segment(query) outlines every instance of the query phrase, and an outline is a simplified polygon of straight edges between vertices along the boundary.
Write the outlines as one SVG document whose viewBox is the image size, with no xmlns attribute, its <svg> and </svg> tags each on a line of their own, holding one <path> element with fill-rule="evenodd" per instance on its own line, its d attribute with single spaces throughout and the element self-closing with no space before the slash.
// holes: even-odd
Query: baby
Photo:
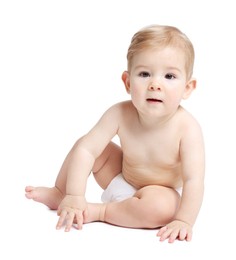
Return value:
<svg viewBox="0 0 236 260">
<path fill-rule="evenodd" d="M 194 61 L 194 49 L 192 44 L 185 34 L 174 26 L 152 25 L 139 30 L 133 37 L 128 50 L 127 58 L 128 62 L 127 70 L 122 73 L 122 80 L 126 90 L 132 99 L 112 105 L 102 116 L 95 126 L 75 143 L 65 160 L 56 179 L 55 186 L 51 188 L 26 186 L 25 190 L 27 198 L 40 202 L 57 211 L 59 218 L 57 225 L 58 230 L 65 224 L 65 231 L 69 231 L 75 222 L 80 230 L 83 224 L 96 221 L 100 221 L 124 227 L 137 228 L 159 228 L 157 235 L 162 242 L 167 239 L 171 243 L 177 239 L 190 241 L 192 237 L 192 230 L 202 204 L 204 189 L 204 142 L 201 128 L 195 118 L 180 105 L 182 99 L 187 99 L 196 87 L 196 80 L 192 77 Z M 102 196 L 102 203 L 93 203 L 87 202 L 85 196 L 87 179 L 91 172 L 100 186 L 104 189 Z M 120 146 L 110 141 L 116 134 L 120 140 Z"/>
</svg>

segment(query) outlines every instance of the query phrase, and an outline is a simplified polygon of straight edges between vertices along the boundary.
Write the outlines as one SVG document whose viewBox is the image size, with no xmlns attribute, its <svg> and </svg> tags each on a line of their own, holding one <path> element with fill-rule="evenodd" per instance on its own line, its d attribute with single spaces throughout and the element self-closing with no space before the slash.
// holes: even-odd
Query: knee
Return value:
<svg viewBox="0 0 236 260">
<path fill-rule="evenodd" d="M 153 192 L 152 196 L 148 196 L 145 198 L 143 198 L 143 205 L 145 222 L 146 228 L 154 228 L 162 226 L 170 222 L 174 217 L 178 208 L 179 204 L 180 197 L 178 193 L 174 190 L 168 190 L 168 192 Z"/>
<path fill-rule="evenodd" d="M 160 227 L 161 226 L 165 225 L 171 221 L 174 217 L 176 213 L 176 204 L 174 203 L 170 203 L 170 201 L 165 199 L 162 199 L 155 203 L 151 206 L 147 208 L 147 222 L 150 226 L 150 228 Z"/>
</svg>

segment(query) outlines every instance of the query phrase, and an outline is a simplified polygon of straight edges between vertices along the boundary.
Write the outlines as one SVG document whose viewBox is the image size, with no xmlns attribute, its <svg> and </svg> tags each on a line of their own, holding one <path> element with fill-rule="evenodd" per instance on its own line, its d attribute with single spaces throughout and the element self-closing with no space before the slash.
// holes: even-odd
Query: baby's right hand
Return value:
<svg viewBox="0 0 236 260">
<path fill-rule="evenodd" d="M 66 195 L 60 204 L 58 208 L 57 215 L 60 216 L 57 224 L 56 228 L 59 229 L 61 228 L 64 222 L 65 222 L 65 230 L 66 232 L 70 231 L 74 221 L 78 222 L 77 223 L 77 228 L 82 230 L 82 226 L 85 218 L 87 214 L 87 203 L 85 197 L 83 196 Z"/>
</svg>

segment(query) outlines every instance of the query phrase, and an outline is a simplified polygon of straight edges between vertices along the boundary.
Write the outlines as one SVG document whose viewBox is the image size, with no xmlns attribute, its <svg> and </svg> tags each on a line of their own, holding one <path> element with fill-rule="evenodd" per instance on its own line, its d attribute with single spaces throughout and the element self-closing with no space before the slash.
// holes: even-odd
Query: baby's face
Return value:
<svg viewBox="0 0 236 260">
<path fill-rule="evenodd" d="M 185 54 L 182 49 L 170 47 L 165 47 L 167 48 L 147 50 L 141 52 L 133 57 L 131 69 L 129 72 L 129 86 L 128 91 L 131 95 L 132 100 L 137 109 L 141 112 L 145 113 L 151 110 L 160 115 L 169 114 L 176 111 L 185 92 L 187 81 Z"/>
</svg>

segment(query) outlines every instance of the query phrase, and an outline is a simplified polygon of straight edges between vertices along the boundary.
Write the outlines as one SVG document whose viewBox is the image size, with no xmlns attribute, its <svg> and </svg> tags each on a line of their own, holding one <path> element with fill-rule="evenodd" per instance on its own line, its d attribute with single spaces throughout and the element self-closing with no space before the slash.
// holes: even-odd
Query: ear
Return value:
<svg viewBox="0 0 236 260">
<path fill-rule="evenodd" d="M 181 98 L 186 99 L 191 95 L 191 94 L 193 90 L 195 90 L 197 82 L 195 78 L 194 80 L 193 78 L 189 80 L 186 85 L 184 93 L 183 92 L 183 97 Z"/>
<path fill-rule="evenodd" d="M 128 71 L 124 71 L 122 74 L 122 80 L 125 86 L 127 93 L 130 94 L 130 77 Z"/>
</svg>

